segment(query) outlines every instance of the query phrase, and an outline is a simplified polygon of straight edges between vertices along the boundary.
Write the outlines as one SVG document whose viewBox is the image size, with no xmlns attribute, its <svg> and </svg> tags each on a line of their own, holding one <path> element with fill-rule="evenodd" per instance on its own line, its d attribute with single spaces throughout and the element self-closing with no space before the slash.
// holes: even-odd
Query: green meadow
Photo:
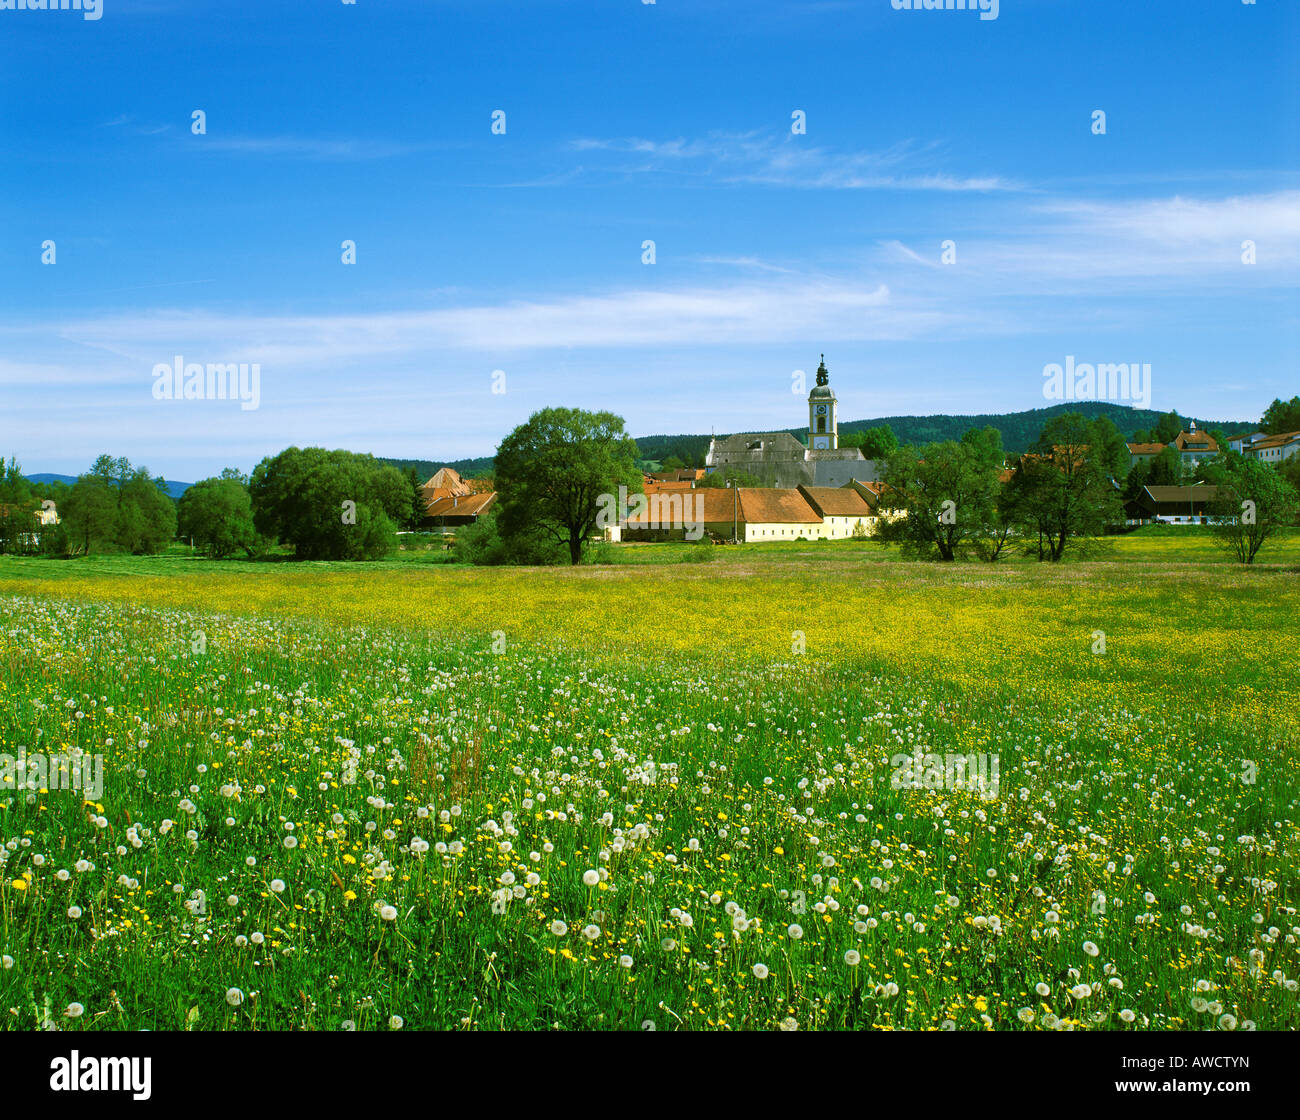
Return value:
<svg viewBox="0 0 1300 1120">
<path fill-rule="evenodd" d="M 421 547 L 376 564 L 209 563 L 178 549 L 157 558 L 0 559 L 0 767 L 0 996 L 9 1029 L 1196 1030 L 1295 1029 L 1297 1009 L 1300 535 L 1277 542 L 1252 569 L 1231 564 L 1199 530 L 1142 531 L 1104 542 L 1088 561 L 922 564 L 871 544 L 675 545 L 618 546 L 611 563 L 569 570 L 469 569 Z M 50 772 L 60 762 L 82 780 L 72 789 Z"/>
</svg>

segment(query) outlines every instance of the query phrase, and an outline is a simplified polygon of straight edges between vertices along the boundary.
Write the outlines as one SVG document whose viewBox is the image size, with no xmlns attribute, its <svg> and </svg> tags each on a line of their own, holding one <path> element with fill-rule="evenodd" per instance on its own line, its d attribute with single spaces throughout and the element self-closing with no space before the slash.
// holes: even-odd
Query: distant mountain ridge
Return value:
<svg viewBox="0 0 1300 1120">
<path fill-rule="evenodd" d="M 30 481 L 36 483 L 42 483 L 61 482 L 71 486 L 77 481 L 77 476 L 45 472 L 23 475 Z M 174 499 L 178 499 L 193 483 L 166 481 L 165 484 L 168 495 Z"/>
</svg>

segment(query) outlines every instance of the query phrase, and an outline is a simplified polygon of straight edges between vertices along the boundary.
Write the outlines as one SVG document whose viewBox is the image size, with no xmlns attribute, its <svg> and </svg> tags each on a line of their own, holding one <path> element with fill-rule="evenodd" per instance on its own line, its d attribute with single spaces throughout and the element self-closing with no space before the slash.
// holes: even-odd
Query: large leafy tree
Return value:
<svg viewBox="0 0 1300 1120">
<path fill-rule="evenodd" d="M 34 494 L 32 485 L 23 475 L 16 458 L 12 458 L 7 462 L 0 460 L 0 553 L 7 552 L 25 551 L 37 530 L 33 512 L 39 504 Z"/>
<path fill-rule="evenodd" d="M 1094 418 L 1090 423 L 1090 447 L 1100 466 L 1112 479 L 1123 480 L 1129 468 L 1129 455 L 1125 439 L 1110 417 L 1103 414 Z"/>
<path fill-rule="evenodd" d="M 1184 473 L 1180 455 L 1175 447 L 1166 446 L 1158 455 L 1151 459 L 1139 461 L 1132 466 L 1125 479 L 1123 494 L 1125 500 L 1130 500 L 1139 495 L 1145 486 L 1180 485 Z"/>
<path fill-rule="evenodd" d="M 1037 534 L 1039 559 L 1061 560 L 1071 540 L 1078 542 L 1099 535 L 1107 525 L 1119 520 L 1121 510 L 1120 495 L 1109 471 L 1105 446 L 1107 432 L 1077 413 L 1065 413 L 1049 419 L 1032 449 L 1020 458 L 1008 485 L 1009 499 L 1021 519 L 1022 532 Z"/>
<path fill-rule="evenodd" d="M 1234 456 L 1215 463 L 1206 473 L 1206 481 L 1218 488 L 1216 498 L 1208 504 L 1207 511 L 1212 517 L 1212 531 L 1217 541 L 1241 563 L 1250 564 L 1270 537 L 1275 536 L 1281 528 L 1295 522 L 1298 506 L 1297 490 L 1286 477 L 1269 464 Z"/>
<path fill-rule="evenodd" d="M 1220 444 L 1221 449 L 1218 455 L 1211 459 L 1202 460 L 1190 472 L 1190 482 L 1196 484 L 1214 484 L 1224 469 L 1236 470 L 1244 460 L 1240 453 L 1227 447 L 1226 441 Z"/>
<path fill-rule="evenodd" d="M 1295 455 L 1277 466 L 1277 470 L 1293 487 L 1300 491 L 1300 455 Z"/>
<path fill-rule="evenodd" d="M 1152 432 L 1153 442 L 1168 443 L 1174 440 L 1186 426 L 1184 420 L 1174 409 L 1160 417 Z"/>
<path fill-rule="evenodd" d="M 87 474 L 79 477 L 59 510 L 67 533 L 68 544 L 71 551 L 86 554 L 115 546 L 114 534 L 117 518 L 117 500 L 112 486 L 103 478 Z"/>
<path fill-rule="evenodd" d="M 970 428 L 963 436 L 960 443 L 968 447 L 981 463 L 994 468 L 1001 469 L 1005 456 L 1002 437 L 999 430 L 990 425 L 980 429 Z"/>
<path fill-rule="evenodd" d="M 1153 459 L 1148 461 L 1149 469 L 1145 485 L 1179 485 L 1183 482 L 1184 470 L 1181 457 L 1176 447 L 1167 446 Z"/>
<path fill-rule="evenodd" d="M 189 487 L 178 502 L 178 527 L 181 536 L 190 538 L 212 558 L 223 559 L 241 550 L 251 557 L 257 552 L 259 539 L 254 524 L 251 497 L 246 480 L 236 472 L 227 469 L 220 477 L 201 480 Z"/>
<path fill-rule="evenodd" d="M 623 419 L 613 413 L 550 407 L 533 414 L 526 422 L 513 430 L 500 445 L 496 457 L 496 480 L 501 497 L 497 524 L 504 539 L 539 532 L 566 546 L 571 564 L 581 562 L 583 544 L 595 530 L 602 495 L 617 494 L 620 484 L 630 493 L 642 491 L 642 476 L 636 465 L 638 455 L 635 441 L 626 433 Z"/>
<path fill-rule="evenodd" d="M 1270 434 L 1280 434 L 1300 430 L 1300 396 L 1293 396 L 1288 402 L 1276 398 L 1266 410 L 1261 421 L 1262 430 Z"/>
<path fill-rule="evenodd" d="M 153 478 L 145 468 L 132 469 L 124 483 L 117 488 L 118 512 L 116 531 L 117 545 L 124 551 L 139 554 L 154 554 L 165 550 L 176 536 L 177 522 L 177 504 L 166 491 L 163 478 Z"/>
<path fill-rule="evenodd" d="M 291 544 L 299 560 L 375 559 L 388 554 L 395 545 L 395 526 L 409 520 L 414 500 L 409 480 L 395 467 L 380 463 L 371 456 L 340 450 L 292 447 L 257 464 L 250 482 L 254 526 L 263 537 Z"/>
<path fill-rule="evenodd" d="M 953 561 L 965 545 L 984 540 L 992 534 L 998 496 L 998 468 L 979 435 L 969 443 L 952 441 L 930 444 L 922 449 L 905 446 L 889 457 L 883 481 L 892 491 L 894 508 L 907 510 L 905 516 L 883 522 L 876 536 L 883 542 L 900 542 L 908 553 Z"/>
<path fill-rule="evenodd" d="M 80 476 L 59 504 L 59 512 L 64 521 L 68 547 L 76 552 L 121 551 L 139 554 L 151 554 L 163 551 L 175 537 L 177 522 L 176 504 L 166 491 L 166 482 L 160 477 L 153 477 L 145 467 L 133 467 L 127 458 L 101 455 L 87 472 Z"/>
<path fill-rule="evenodd" d="M 405 473 L 407 481 L 411 488 L 412 498 L 410 511 L 403 523 L 403 527 L 410 530 L 419 530 L 428 511 L 428 504 L 423 489 L 423 482 L 416 467 L 412 464 Z"/>
<path fill-rule="evenodd" d="M 0 504 L 24 506 L 34 506 L 40 503 L 34 501 L 35 496 L 33 486 L 23 474 L 21 466 L 12 456 L 7 462 L 0 458 Z"/>
<path fill-rule="evenodd" d="M 861 448 L 864 458 L 885 460 L 899 448 L 899 442 L 891 427 L 887 423 L 855 432 L 844 433 L 839 438 L 840 447 L 852 448 Z"/>
</svg>

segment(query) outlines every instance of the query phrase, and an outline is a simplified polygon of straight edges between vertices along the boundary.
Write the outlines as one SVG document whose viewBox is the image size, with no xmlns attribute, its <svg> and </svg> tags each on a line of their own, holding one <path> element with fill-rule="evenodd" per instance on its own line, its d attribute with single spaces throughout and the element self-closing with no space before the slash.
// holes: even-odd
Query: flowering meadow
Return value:
<svg viewBox="0 0 1300 1120">
<path fill-rule="evenodd" d="M 194 560 L 0 561 L 0 754 L 103 755 L 102 791 L 0 785 L 0 1013 L 8 1029 L 1263 1030 L 1299 1027 L 1300 583 L 1293 568 L 1114 559 L 1062 567 L 911 564 L 844 549 L 734 554 L 715 564 L 642 564 L 572 570 L 473 570 L 435 565 L 220 564 Z M 994 783 L 896 783 L 900 756 L 996 755 Z"/>
</svg>

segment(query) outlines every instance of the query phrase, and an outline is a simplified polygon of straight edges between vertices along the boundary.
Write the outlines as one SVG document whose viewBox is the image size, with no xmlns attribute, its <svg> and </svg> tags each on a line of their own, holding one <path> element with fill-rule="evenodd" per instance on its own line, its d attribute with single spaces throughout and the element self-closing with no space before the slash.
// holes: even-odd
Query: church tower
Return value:
<svg viewBox="0 0 1300 1120">
<path fill-rule="evenodd" d="M 823 353 L 816 377 L 816 384 L 809 394 L 809 449 L 814 450 L 833 450 L 838 448 L 837 419 L 837 403 L 834 392 L 829 385 L 829 377 Z"/>
</svg>

